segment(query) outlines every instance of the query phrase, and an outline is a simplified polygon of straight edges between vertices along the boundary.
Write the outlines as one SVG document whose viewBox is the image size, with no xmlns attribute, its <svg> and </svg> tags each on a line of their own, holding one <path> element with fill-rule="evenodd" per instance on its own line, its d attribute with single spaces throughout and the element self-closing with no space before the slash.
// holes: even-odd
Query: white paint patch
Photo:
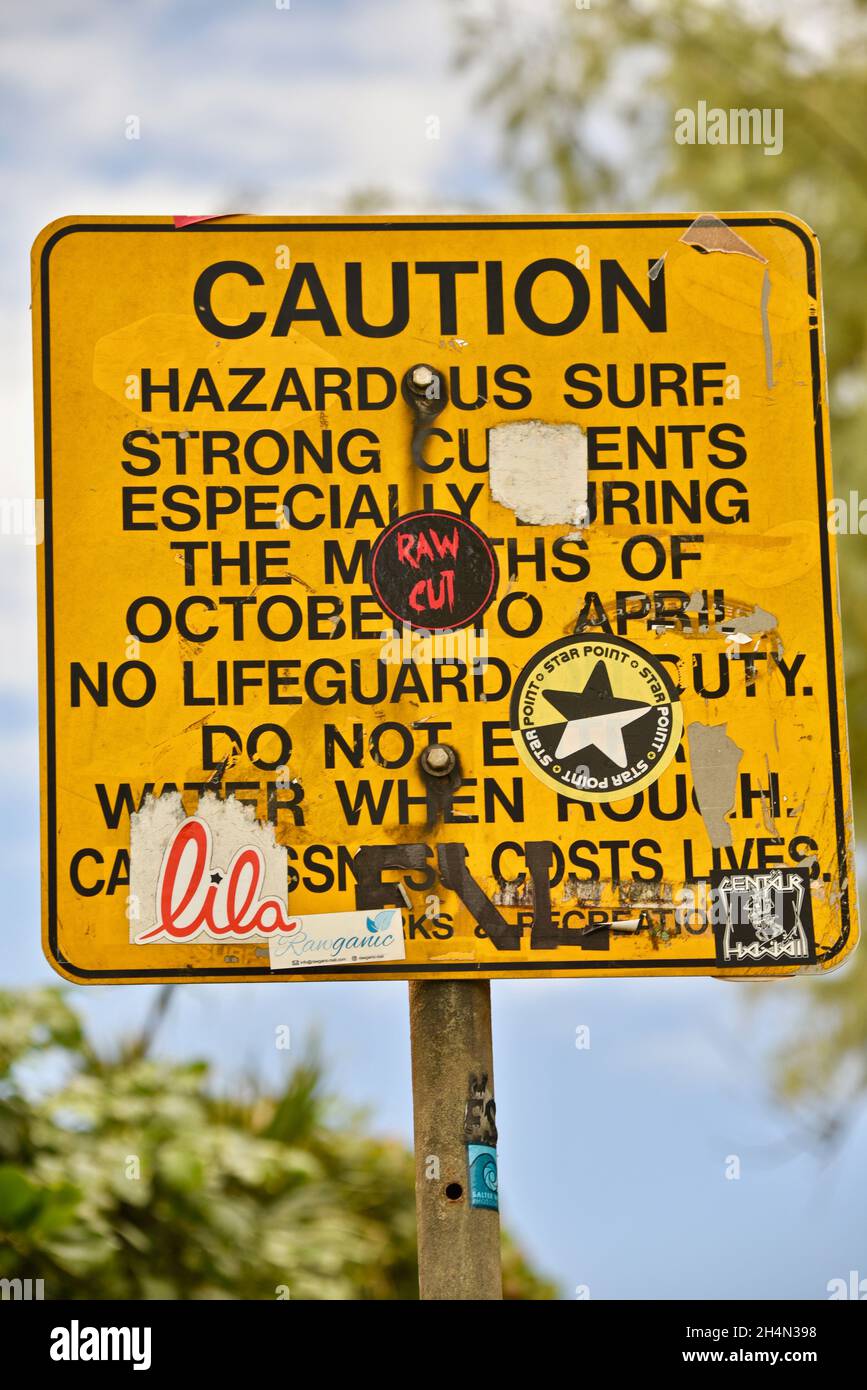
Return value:
<svg viewBox="0 0 867 1390">
<path fill-rule="evenodd" d="M 253 810 L 233 797 L 223 799 L 210 792 L 201 797 L 195 817 L 187 817 L 179 792 L 169 792 L 157 798 L 149 795 L 130 821 L 130 941 L 139 944 L 176 944 L 178 940 L 269 941 L 276 934 L 282 934 L 278 924 L 288 918 L 288 849 L 276 843 L 273 826 L 257 822 Z M 197 894 L 205 919 L 199 929 L 182 937 L 159 929 L 162 923 L 161 893 L 168 853 L 180 830 L 194 825 L 205 826 L 202 843 L 208 842 L 207 863 L 201 855 L 202 881 Z M 239 872 L 234 899 L 236 907 L 247 906 L 238 919 L 229 896 L 229 870 L 242 852 L 249 851 L 248 866 Z M 187 850 L 175 897 L 178 902 L 185 896 L 195 869 L 195 846 Z M 205 902 L 209 886 L 216 888 L 209 906 Z M 193 904 L 181 920 L 190 922 Z M 258 913 L 257 906 L 270 903 L 269 907 Z M 142 942 L 150 933 L 150 943 Z"/>
<path fill-rule="evenodd" d="M 744 752 L 727 734 L 725 725 L 706 726 L 697 721 L 686 726 L 693 783 L 703 821 L 713 847 L 732 846 L 732 828 L 726 817 L 734 806 L 737 772 Z"/>
<path fill-rule="evenodd" d="M 310 914 L 298 918 L 298 929 L 290 934 L 271 939 L 269 945 L 270 966 L 272 970 L 287 970 L 326 965 L 343 967 L 349 964 L 405 960 L 406 955 L 401 910 L 397 907 L 378 911 L 359 911 L 325 914 Z"/>
<path fill-rule="evenodd" d="M 489 461 L 491 493 L 495 500 L 513 512 L 518 519 L 531 524 L 584 526 L 587 515 L 587 445 L 585 432 L 577 425 L 529 421 L 502 424 L 494 427 L 489 432 Z"/>
</svg>

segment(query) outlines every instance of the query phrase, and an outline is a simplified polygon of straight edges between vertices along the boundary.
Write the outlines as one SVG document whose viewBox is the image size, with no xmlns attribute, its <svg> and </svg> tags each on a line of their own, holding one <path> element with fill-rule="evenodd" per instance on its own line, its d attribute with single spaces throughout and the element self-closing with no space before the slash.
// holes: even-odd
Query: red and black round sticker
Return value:
<svg viewBox="0 0 867 1390">
<path fill-rule="evenodd" d="M 484 613 L 496 594 L 499 567 L 490 541 L 474 524 L 446 511 L 431 510 L 411 513 L 392 523 L 381 535 L 374 548 L 371 560 L 371 586 L 376 597 L 388 615 L 404 625 L 433 632 L 454 630 L 470 625 Z"/>
</svg>

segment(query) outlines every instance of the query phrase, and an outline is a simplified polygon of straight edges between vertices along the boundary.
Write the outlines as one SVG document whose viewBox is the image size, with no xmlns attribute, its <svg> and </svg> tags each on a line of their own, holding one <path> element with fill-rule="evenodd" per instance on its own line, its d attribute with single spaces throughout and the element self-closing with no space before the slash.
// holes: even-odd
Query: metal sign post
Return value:
<svg viewBox="0 0 867 1390">
<path fill-rule="evenodd" d="M 496 1300 L 502 1298 L 499 1213 L 496 1198 L 496 1148 L 490 986 L 487 980 L 409 982 L 420 1296 L 425 1300 Z"/>
</svg>

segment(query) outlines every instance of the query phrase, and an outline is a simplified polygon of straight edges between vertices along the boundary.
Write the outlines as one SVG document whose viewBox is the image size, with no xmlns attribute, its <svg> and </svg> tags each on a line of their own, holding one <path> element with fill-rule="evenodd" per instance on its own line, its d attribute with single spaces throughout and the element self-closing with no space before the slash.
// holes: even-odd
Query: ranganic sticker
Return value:
<svg viewBox="0 0 867 1390">
<path fill-rule="evenodd" d="M 453 513 L 433 510 L 407 514 L 388 526 L 375 545 L 371 562 L 371 583 L 375 596 L 388 614 L 407 626 L 435 632 L 455 630 L 469 625 L 481 616 L 496 594 L 498 575 L 497 560 L 489 540 L 476 526 Z"/>
<path fill-rule="evenodd" d="M 525 666 L 516 683 L 511 702 L 511 728 L 520 756 L 535 775 L 552 789 L 575 799 L 606 802 L 629 796 L 656 781 L 673 758 L 683 731 L 683 717 L 676 689 L 663 666 L 641 648 L 623 639 L 595 636 L 591 638 L 564 637 L 547 645 Z"/>
<path fill-rule="evenodd" d="M 338 913 L 308 914 L 297 919 L 294 934 L 268 940 L 271 970 L 288 970 L 318 966 L 340 966 L 362 962 L 404 961 L 406 953 L 401 911 L 395 907 L 376 912 L 355 911 Z"/>
</svg>

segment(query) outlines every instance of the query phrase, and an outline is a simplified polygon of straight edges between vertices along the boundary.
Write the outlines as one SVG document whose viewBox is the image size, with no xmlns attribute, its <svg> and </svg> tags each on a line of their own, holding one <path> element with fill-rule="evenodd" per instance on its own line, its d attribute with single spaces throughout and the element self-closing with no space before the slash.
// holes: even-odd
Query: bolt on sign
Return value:
<svg viewBox="0 0 867 1390">
<path fill-rule="evenodd" d="M 41 558 L 45 949 L 59 972 L 76 981 L 355 979 L 639 974 L 772 976 L 827 969 L 841 962 L 858 934 L 834 544 L 825 519 L 831 490 L 817 241 L 805 224 L 785 215 L 204 220 L 178 230 L 170 218 L 63 219 L 42 232 L 33 250 L 38 478 L 46 522 Z"/>
</svg>

